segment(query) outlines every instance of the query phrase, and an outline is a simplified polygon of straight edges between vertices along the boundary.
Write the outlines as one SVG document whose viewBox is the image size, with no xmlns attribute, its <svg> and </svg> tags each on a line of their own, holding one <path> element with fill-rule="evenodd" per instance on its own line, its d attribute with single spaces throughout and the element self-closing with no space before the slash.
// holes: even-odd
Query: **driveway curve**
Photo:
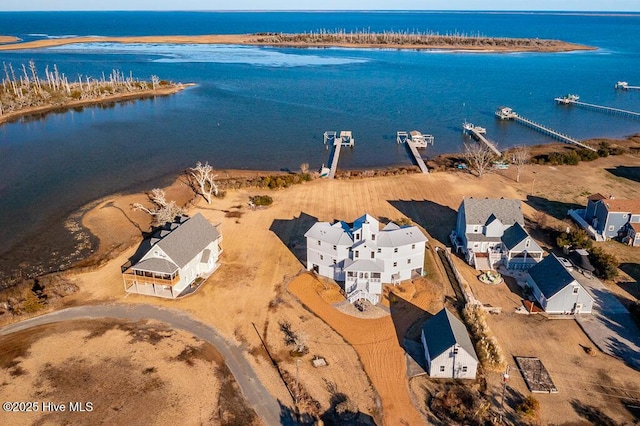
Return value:
<svg viewBox="0 0 640 426">
<path fill-rule="evenodd" d="M 107 305 L 91 305 L 69 308 L 29 319 L 3 327 L 0 331 L 0 335 L 5 335 L 42 325 L 71 320 L 113 318 L 137 321 L 146 319 L 159 321 L 168 324 L 173 328 L 183 330 L 211 344 L 219 351 L 238 384 L 244 396 L 267 425 L 281 425 L 281 404 L 265 389 L 252 368 L 243 356 L 243 349 L 231 344 L 224 339 L 214 328 L 192 318 L 183 312 L 177 310 L 162 308 L 150 305 L 133 305 L 109 304 Z"/>
</svg>

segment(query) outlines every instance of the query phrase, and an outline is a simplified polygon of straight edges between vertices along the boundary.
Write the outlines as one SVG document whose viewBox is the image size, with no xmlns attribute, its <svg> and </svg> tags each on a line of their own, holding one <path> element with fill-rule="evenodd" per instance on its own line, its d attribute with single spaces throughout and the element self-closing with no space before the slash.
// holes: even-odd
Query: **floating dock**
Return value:
<svg viewBox="0 0 640 426">
<path fill-rule="evenodd" d="M 431 135 L 424 135 L 418 131 L 415 130 L 408 133 L 404 131 L 398 131 L 396 140 L 398 144 L 406 144 L 421 172 L 428 175 L 428 169 L 417 148 L 425 148 L 429 144 L 433 145 L 434 141 L 434 137 Z"/>
<path fill-rule="evenodd" d="M 501 156 L 502 154 L 497 148 L 494 143 L 490 141 L 484 136 L 486 133 L 486 129 L 482 127 L 473 125 L 472 123 L 464 122 L 462 128 L 463 126 L 463 133 L 470 135 L 474 139 L 479 143 L 483 144 L 497 156 Z"/>
<path fill-rule="evenodd" d="M 615 89 L 628 90 L 640 90 L 640 86 L 632 86 L 627 83 L 629 82 L 623 81 L 619 81 L 614 85 Z"/>
<path fill-rule="evenodd" d="M 513 120 L 530 128 L 566 143 L 572 144 L 588 150 L 596 152 L 596 149 L 581 142 L 565 134 L 559 132 L 521 116 L 508 107 L 501 107 L 496 110 L 495 115 L 499 118 L 505 120 Z"/>
<path fill-rule="evenodd" d="M 640 113 L 616 108 L 593 104 L 579 101 L 580 97 L 577 95 L 570 94 L 563 97 L 558 97 L 554 99 L 558 104 L 567 105 L 574 105 L 583 107 L 594 110 L 620 115 L 627 117 L 633 118 L 640 119 Z"/>
<path fill-rule="evenodd" d="M 351 131 L 341 131 L 339 137 L 336 131 L 326 131 L 324 134 L 324 143 L 327 147 L 333 146 L 331 154 L 330 166 L 328 174 L 325 176 L 334 180 L 337 169 L 341 148 L 342 146 L 353 147 L 355 142 Z"/>
</svg>

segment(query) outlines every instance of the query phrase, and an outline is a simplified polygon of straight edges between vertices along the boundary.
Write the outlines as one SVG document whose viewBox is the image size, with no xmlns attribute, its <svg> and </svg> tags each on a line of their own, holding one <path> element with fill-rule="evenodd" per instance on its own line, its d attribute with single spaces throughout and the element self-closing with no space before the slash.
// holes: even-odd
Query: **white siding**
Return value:
<svg viewBox="0 0 640 426">
<path fill-rule="evenodd" d="M 477 360 L 462 348 L 458 347 L 457 353 L 455 353 L 455 345 L 433 359 L 427 362 L 429 376 L 435 378 L 475 379 L 477 371 Z M 426 349 L 426 343 L 423 336 L 423 343 Z M 428 350 L 426 350 L 426 357 L 429 358 Z"/>
</svg>

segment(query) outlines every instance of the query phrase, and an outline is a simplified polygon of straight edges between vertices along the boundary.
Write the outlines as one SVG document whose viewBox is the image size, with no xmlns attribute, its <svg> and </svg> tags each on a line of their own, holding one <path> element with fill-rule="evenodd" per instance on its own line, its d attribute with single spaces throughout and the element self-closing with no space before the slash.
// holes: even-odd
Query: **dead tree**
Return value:
<svg viewBox="0 0 640 426">
<path fill-rule="evenodd" d="M 207 162 L 204 164 L 197 162 L 196 166 L 190 169 L 189 173 L 195 190 L 201 194 L 206 200 L 208 204 L 211 204 L 212 195 L 218 196 L 218 188 L 214 180 L 218 176 L 213 174 L 213 169 Z"/>
<path fill-rule="evenodd" d="M 494 154 L 490 149 L 483 145 L 477 144 L 470 144 L 464 143 L 465 150 L 463 155 L 469 166 L 469 170 L 475 171 L 480 179 L 485 174 L 491 171 L 491 165 L 495 158 Z"/>
<path fill-rule="evenodd" d="M 529 162 L 531 155 L 529 147 L 523 145 L 517 147 L 513 150 L 512 155 L 511 162 L 515 165 L 516 169 L 516 182 L 520 182 L 520 176 L 523 166 Z"/>
<path fill-rule="evenodd" d="M 154 226 L 162 225 L 168 222 L 172 222 L 176 217 L 181 215 L 185 212 L 181 207 L 177 206 L 175 201 L 167 201 L 165 192 L 162 189 L 156 188 L 149 193 L 147 195 L 154 206 L 152 208 L 148 208 L 139 203 L 134 203 L 131 207 L 135 210 L 139 210 L 147 213 L 152 216 Z"/>
</svg>

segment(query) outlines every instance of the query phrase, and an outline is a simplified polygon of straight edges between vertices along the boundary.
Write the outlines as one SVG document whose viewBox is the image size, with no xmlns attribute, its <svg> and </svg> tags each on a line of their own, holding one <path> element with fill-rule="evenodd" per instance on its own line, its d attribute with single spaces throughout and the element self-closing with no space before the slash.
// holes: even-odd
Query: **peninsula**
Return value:
<svg viewBox="0 0 640 426">
<path fill-rule="evenodd" d="M 119 37 L 96 37 L 92 36 L 37 40 L 25 42 L 17 42 L 0 45 L 0 50 L 38 49 L 78 43 L 159 43 L 182 44 L 225 44 L 279 47 L 318 48 L 332 47 L 355 48 L 403 49 L 410 50 L 459 50 L 479 52 L 561 52 L 581 50 L 595 50 L 595 47 L 554 40 L 531 38 L 518 38 L 488 37 L 480 35 L 425 33 L 387 32 L 380 33 L 366 32 L 350 32 L 340 31 L 334 32 L 321 31 L 292 34 L 278 33 L 237 34 L 182 36 L 178 35 Z"/>
<path fill-rule="evenodd" d="M 142 81 L 135 79 L 132 74 L 125 75 L 118 70 L 113 70 L 108 76 L 102 75 L 101 79 L 97 79 L 87 76 L 79 76 L 77 81 L 71 81 L 54 66 L 52 71 L 46 66 L 44 79 L 39 76 L 34 62 L 30 61 L 27 67 L 23 63 L 16 71 L 12 64 L 4 64 L 4 76 L 0 90 L 0 124 L 26 116 L 91 105 L 157 96 L 169 95 L 184 89 L 188 85 L 161 80 L 156 76 L 151 76 L 151 81 Z"/>
</svg>

